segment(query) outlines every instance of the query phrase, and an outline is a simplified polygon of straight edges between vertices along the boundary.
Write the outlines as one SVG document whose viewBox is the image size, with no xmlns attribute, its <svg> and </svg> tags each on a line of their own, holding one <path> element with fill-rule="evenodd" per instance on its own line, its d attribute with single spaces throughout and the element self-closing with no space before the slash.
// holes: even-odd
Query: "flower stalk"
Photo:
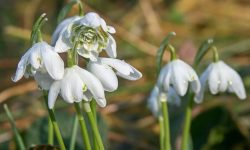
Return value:
<svg viewBox="0 0 250 150">
<path fill-rule="evenodd" d="M 77 116 L 75 116 L 73 124 L 72 135 L 71 134 L 70 146 L 69 150 L 74 150 L 75 149 L 75 145 L 77 133 L 78 127 L 78 121 Z"/>
<path fill-rule="evenodd" d="M 181 150 L 185 150 L 188 149 L 189 145 L 190 130 L 192 117 L 192 110 L 194 102 L 194 93 L 191 93 L 191 95 L 189 91 L 188 103 L 187 107 L 185 111 L 184 130 L 183 128 L 182 141 Z"/>
<path fill-rule="evenodd" d="M 66 150 L 66 149 L 61 133 L 59 127 L 57 123 L 53 109 L 49 109 L 47 101 L 48 97 L 47 99 L 47 94 L 44 94 L 45 99 L 44 97 L 44 99 L 47 110 L 49 114 L 49 117 L 52 123 L 55 133 L 57 139 L 61 150 Z M 50 137 L 52 135 L 51 133 Z"/>
<path fill-rule="evenodd" d="M 82 134 L 83 138 L 83 141 L 85 145 L 86 150 L 91 150 L 91 146 L 88 134 L 88 131 L 86 125 L 85 120 L 81 111 L 81 108 L 80 103 L 76 103 L 75 101 L 74 105 L 76 110 L 78 121 L 79 121 Z"/>
<path fill-rule="evenodd" d="M 168 107 L 167 104 L 167 98 L 165 94 L 161 94 L 163 95 L 160 95 L 160 100 L 162 112 L 163 122 L 163 131 L 160 131 L 164 133 L 164 150 L 171 150 L 170 134 L 169 123 Z"/>
<path fill-rule="evenodd" d="M 98 145 L 100 150 L 104 150 L 105 149 L 103 144 L 101 136 L 96 122 L 93 114 L 91 110 L 90 106 L 88 102 L 84 102 L 84 107 L 83 107 L 85 111 L 86 112 L 91 125 L 92 129 L 93 132 Z"/>
</svg>

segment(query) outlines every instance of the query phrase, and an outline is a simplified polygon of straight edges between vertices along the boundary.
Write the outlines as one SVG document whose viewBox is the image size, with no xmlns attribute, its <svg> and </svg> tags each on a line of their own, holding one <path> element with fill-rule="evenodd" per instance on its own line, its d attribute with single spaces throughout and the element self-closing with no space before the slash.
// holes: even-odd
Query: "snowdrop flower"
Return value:
<svg viewBox="0 0 250 150">
<path fill-rule="evenodd" d="M 53 108 L 58 95 L 59 94 L 60 94 L 64 101 L 69 102 L 67 103 L 79 102 L 83 100 L 88 101 L 90 101 L 92 97 L 93 96 L 97 102 L 101 107 L 105 107 L 106 105 L 106 101 L 103 87 L 100 81 L 93 75 L 89 72 L 75 65 L 69 68 L 66 68 L 65 71 L 64 76 L 62 80 L 54 81 L 50 88 L 49 92 L 48 99 L 49 108 L 52 109 Z"/>
<path fill-rule="evenodd" d="M 107 26 L 105 21 L 96 13 L 91 12 L 82 17 L 77 17 L 69 18 L 68 20 L 64 20 L 57 28 L 54 33 L 52 39 L 52 43 L 55 44 L 55 51 L 60 53 L 65 52 L 75 47 L 79 55 L 83 57 L 88 58 L 93 61 L 96 61 L 99 54 L 104 48 L 109 56 L 110 57 L 114 58 L 117 56 L 116 49 L 116 43 L 114 39 L 111 34 L 115 33 L 115 29 L 111 26 Z"/>
<path fill-rule="evenodd" d="M 105 90 L 110 92 L 116 90 L 118 86 L 118 80 L 116 75 L 129 80 L 136 80 L 142 77 L 142 74 L 136 69 L 124 61 L 116 59 L 110 58 L 103 58 L 99 57 L 97 61 L 90 61 L 87 67 L 89 71 L 95 75 L 101 82 Z M 113 70 L 114 68 L 116 71 L 115 73 Z"/>
<path fill-rule="evenodd" d="M 205 89 L 206 89 L 207 83 L 209 88 L 209 89 L 212 94 L 216 94 L 220 92 L 223 92 L 228 91 L 232 93 L 235 93 L 240 99 L 244 99 L 246 98 L 246 94 L 242 80 L 238 73 L 222 61 L 218 61 L 209 65 L 208 67 L 201 76 L 200 78 L 201 84 L 201 89 L 199 93 L 196 97 L 196 101 L 198 102 L 202 102 Z"/>
<path fill-rule="evenodd" d="M 38 79 L 45 78 L 44 75 L 46 76 L 50 75 L 49 76 L 55 80 L 59 80 L 62 79 L 64 71 L 64 63 L 63 61 L 58 54 L 54 51 L 52 47 L 45 42 L 40 42 L 35 44 L 22 56 L 22 57 L 18 64 L 17 70 L 15 74 L 12 78 L 13 81 L 16 82 L 22 78 L 24 74 L 26 77 L 33 76 Z M 42 73 L 41 74 L 37 74 L 36 76 L 36 72 Z M 44 74 L 48 73 L 48 75 L 46 75 Z M 44 87 L 43 84 L 42 87 Z"/>
<path fill-rule="evenodd" d="M 158 83 L 157 83 L 159 87 L 163 87 L 164 91 L 168 91 L 171 85 L 175 89 L 178 95 L 183 96 L 186 94 L 188 88 L 189 82 L 191 83 L 191 87 L 194 93 L 198 93 L 200 90 L 200 84 L 199 79 L 196 73 L 192 68 L 192 67 L 181 60 L 177 59 L 174 60 L 164 66 L 161 71 L 159 76 Z"/>
<path fill-rule="evenodd" d="M 181 100 L 177 93 L 176 92 L 172 87 L 170 87 L 168 92 L 163 91 L 157 86 L 155 86 L 151 92 L 150 96 L 148 100 L 148 106 L 150 110 L 151 110 L 154 115 L 154 116 L 158 116 L 160 111 L 158 110 L 160 110 L 159 105 L 159 99 L 162 94 L 166 94 L 167 96 L 167 102 L 170 104 L 177 105 L 175 106 L 180 106 L 181 102 Z"/>
</svg>

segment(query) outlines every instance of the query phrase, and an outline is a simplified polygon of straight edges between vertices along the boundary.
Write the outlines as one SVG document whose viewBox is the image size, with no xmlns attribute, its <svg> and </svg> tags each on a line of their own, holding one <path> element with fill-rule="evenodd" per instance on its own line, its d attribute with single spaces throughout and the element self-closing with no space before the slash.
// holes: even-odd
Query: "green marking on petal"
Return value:
<svg viewBox="0 0 250 150">
<path fill-rule="evenodd" d="M 83 89 L 83 92 L 85 92 L 87 91 L 87 87 L 84 83 L 83 87 L 82 91 Z"/>
</svg>

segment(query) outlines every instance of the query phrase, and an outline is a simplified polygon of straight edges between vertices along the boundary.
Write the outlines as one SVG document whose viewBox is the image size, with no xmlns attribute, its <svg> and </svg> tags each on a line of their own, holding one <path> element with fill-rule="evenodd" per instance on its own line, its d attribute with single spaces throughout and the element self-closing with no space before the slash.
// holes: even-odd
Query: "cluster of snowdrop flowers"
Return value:
<svg viewBox="0 0 250 150">
<path fill-rule="evenodd" d="M 181 60 L 179 59 L 176 59 L 172 60 L 161 69 L 157 82 L 157 83 L 152 91 L 148 100 L 149 106 L 149 107 L 153 113 L 154 114 L 159 114 L 159 101 L 161 98 L 162 94 L 166 94 L 167 102 L 175 105 L 179 106 L 181 102 L 181 97 L 185 95 L 186 94 L 188 90 L 189 84 L 191 85 L 191 90 L 196 94 L 198 94 L 201 88 L 201 85 L 198 77 L 196 73 L 192 67 Z"/>
<path fill-rule="evenodd" d="M 192 91 L 195 95 L 193 100 L 197 103 L 201 103 L 204 97 L 204 93 L 207 87 L 209 87 L 210 92 L 214 95 L 222 92 L 226 92 L 235 93 L 239 99 L 246 99 L 246 94 L 243 82 L 239 74 L 234 70 L 222 61 L 219 58 L 217 50 L 215 47 L 212 47 L 214 55 L 214 60 L 201 75 L 199 79 L 194 69 L 189 65 L 179 59 L 173 59 L 161 69 L 157 82 L 157 83 L 153 89 L 148 100 L 149 107 L 154 115 L 159 114 L 159 102 L 163 93 L 167 99 L 168 103 L 176 105 L 180 105 L 181 101 L 181 97 L 187 93 L 189 86 L 189 82 Z"/>
<path fill-rule="evenodd" d="M 69 103 L 78 102 L 83 101 L 81 100 L 90 101 L 93 97 L 101 107 L 107 106 L 104 91 L 108 91 L 110 92 L 116 90 L 118 86 L 118 81 L 117 76 L 130 80 L 136 80 L 142 77 L 142 74 L 136 69 L 122 60 L 115 59 L 117 55 L 116 50 L 116 43 L 111 34 L 115 33 L 115 29 L 113 27 L 106 25 L 105 21 L 96 13 L 91 12 L 83 16 L 76 16 L 63 20 L 57 27 L 52 36 L 52 46 L 51 46 L 45 42 L 39 42 L 33 45 L 24 55 L 19 62 L 17 70 L 13 80 L 15 82 L 22 78 L 23 75 L 27 76 L 33 76 L 41 88 L 49 91 L 48 100 L 49 108 L 52 109 L 59 93 L 63 100 Z M 68 65 L 64 69 L 64 62 L 57 53 L 67 52 L 70 53 L 74 51 L 88 61 L 87 69 L 82 68 L 77 65 L 78 57 L 74 57 L 70 59 L 76 59 L 74 64 Z M 110 58 L 104 58 L 98 57 L 101 50 L 105 50 Z"/>
</svg>

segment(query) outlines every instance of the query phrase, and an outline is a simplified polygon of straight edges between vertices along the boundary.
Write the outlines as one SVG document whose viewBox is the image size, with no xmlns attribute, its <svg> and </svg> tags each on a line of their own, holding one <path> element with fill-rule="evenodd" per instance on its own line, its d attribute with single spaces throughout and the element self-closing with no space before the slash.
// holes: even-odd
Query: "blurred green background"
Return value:
<svg viewBox="0 0 250 150">
<path fill-rule="evenodd" d="M 106 94 L 108 106 L 98 110 L 101 115 L 101 129 L 105 135 L 108 149 L 117 150 L 133 150 L 137 149 L 150 150 L 159 149 L 159 129 L 157 121 L 147 107 L 147 98 L 156 80 L 155 68 L 156 64 L 155 55 L 161 41 L 170 31 L 175 31 L 178 35 L 171 41 L 178 51 L 178 57 L 191 64 L 197 49 L 202 42 L 209 38 L 213 38 L 223 60 L 238 71 L 243 79 L 248 96 L 247 100 L 241 101 L 234 95 L 225 93 L 214 96 L 207 94 L 204 103 L 195 106 L 193 113 L 193 121 L 191 130 L 193 141 L 193 149 L 198 150 L 239 150 L 250 149 L 250 103 L 249 99 L 250 81 L 250 0 L 180 0 L 176 1 L 168 0 L 83 0 L 85 12 L 93 11 L 98 13 L 106 20 L 107 24 L 114 26 L 117 32 L 114 36 L 118 46 L 118 58 L 125 60 L 140 70 L 143 74 L 143 78 L 135 82 L 120 79 L 118 91 Z M 0 0 L 0 7 L 0 133 L 0 149 L 17 149 L 11 129 L 2 107 L 2 103 L 7 103 L 15 117 L 17 126 L 28 145 L 46 144 L 47 130 L 46 125 L 47 120 L 41 93 L 32 79 L 23 79 L 17 83 L 13 83 L 10 78 L 14 74 L 18 62 L 20 58 L 30 46 L 29 38 L 32 25 L 36 18 L 45 12 L 49 20 L 43 28 L 43 36 L 46 41 L 50 42 L 50 37 L 57 24 L 57 17 L 60 10 L 69 1 L 63 0 L 46 1 L 42 0 Z M 56 106 L 56 115 L 61 126 L 67 144 L 70 137 L 71 130 L 70 126 L 74 117 L 74 109 L 59 99 Z M 182 125 L 184 101 L 181 107 L 171 106 L 170 110 L 172 142 L 176 150 L 179 148 Z M 211 54 L 207 54 L 198 71 L 199 75 L 211 61 Z M 82 149 L 81 136 L 79 136 L 77 143 L 77 149 Z M 75 6 L 68 16 L 78 14 L 77 6 Z M 167 53 L 164 57 L 165 64 L 169 58 Z M 81 66 L 86 65 L 81 60 Z"/>
</svg>

